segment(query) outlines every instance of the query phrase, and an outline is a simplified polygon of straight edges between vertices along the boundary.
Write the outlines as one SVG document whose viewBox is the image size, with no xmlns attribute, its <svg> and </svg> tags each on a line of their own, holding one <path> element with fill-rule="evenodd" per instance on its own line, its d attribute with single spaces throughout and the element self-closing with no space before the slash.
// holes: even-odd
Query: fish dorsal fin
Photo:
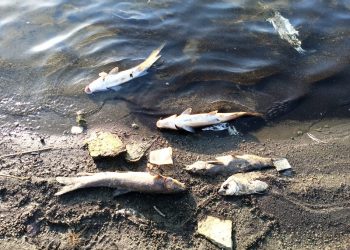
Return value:
<svg viewBox="0 0 350 250">
<path fill-rule="evenodd" d="M 118 73 L 119 72 L 119 68 L 118 67 L 114 67 L 116 68 L 111 69 L 109 73 L 110 74 Z"/>
<path fill-rule="evenodd" d="M 217 114 L 218 112 L 218 110 L 213 111 L 209 112 L 209 114 Z"/>
<path fill-rule="evenodd" d="M 188 114 L 188 115 L 192 113 L 192 108 L 187 108 L 186 110 L 181 113 L 181 115 Z"/>
<path fill-rule="evenodd" d="M 108 74 L 106 72 L 103 72 L 99 73 L 99 76 L 102 77 L 102 80 L 106 80 L 104 79 L 106 78 Z"/>
<path fill-rule="evenodd" d="M 106 77 L 108 74 L 105 72 L 100 72 L 99 75 L 101 77 Z"/>
<path fill-rule="evenodd" d="M 234 160 L 234 157 L 231 155 L 224 155 L 226 156 L 221 156 L 214 158 L 218 161 L 222 163 L 220 164 L 227 165 L 233 160 Z"/>
<path fill-rule="evenodd" d="M 175 114 L 166 118 L 164 119 L 173 119 L 177 117 L 177 115 Z"/>
</svg>

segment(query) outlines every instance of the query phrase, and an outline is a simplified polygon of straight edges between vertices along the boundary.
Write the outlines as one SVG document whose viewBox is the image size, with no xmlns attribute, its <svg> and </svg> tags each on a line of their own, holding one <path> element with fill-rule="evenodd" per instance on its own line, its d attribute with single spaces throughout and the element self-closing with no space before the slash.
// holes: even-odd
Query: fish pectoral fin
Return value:
<svg viewBox="0 0 350 250">
<path fill-rule="evenodd" d="M 116 86 L 112 87 L 108 87 L 107 90 L 118 91 L 121 89 L 121 86 Z"/>
<path fill-rule="evenodd" d="M 213 111 L 209 112 L 209 114 L 217 114 L 218 112 L 218 110 Z"/>
<path fill-rule="evenodd" d="M 113 192 L 113 197 L 119 196 L 127 193 L 132 192 L 130 190 L 126 189 L 115 189 Z"/>
<path fill-rule="evenodd" d="M 111 69 L 109 73 L 110 74 L 118 73 L 119 71 L 119 67 L 114 67 L 116 68 Z"/>
<path fill-rule="evenodd" d="M 192 113 L 192 108 L 187 108 L 186 110 L 181 113 L 181 115 L 188 114 L 188 115 Z"/>
<path fill-rule="evenodd" d="M 178 129 L 182 129 L 192 133 L 195 133 L 195 131 L 192 127 L 188 126 L 182 126 L 180 127 L 176 125 L 174 126 Z"/>
</svg>

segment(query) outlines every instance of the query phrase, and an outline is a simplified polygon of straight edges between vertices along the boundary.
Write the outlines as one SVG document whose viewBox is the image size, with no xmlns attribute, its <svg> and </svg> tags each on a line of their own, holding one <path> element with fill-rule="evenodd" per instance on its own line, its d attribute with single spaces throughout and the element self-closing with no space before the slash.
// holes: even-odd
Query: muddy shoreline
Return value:
<svg viewBox="0 0 350 250">
<path fill-rule="evenodd" d="M 349 190 L 350 182 L 350 124 L 348 119 L 315 121 L 312 126 L 291 121 L 284 121 L 253 133 L 230 136 L 224 133 L 205 133 L 193 134 L 157 131 L 141 125 L 139 129 L 133 129 L 125 123 L 96 128 L 89 128 L 88 133 L 97 130 L 107 130 L 115 133 L 126 142 L 138 140 L 156 139 L 150 150 L 169 146 L 173 147 L 174 166 L 158 169 L 159 173 L 173 177 L 185 183 L 189 189 L 187 193 L 174 195 L 155 195 L 132 193 L 113 198 L 111 189 L 103 188 L 79 190 L 57 198 L 54 194 L 60 187 L 52 177 L 73 175 L 78 172 L 91 172 L 121 170 L 144 171 L 147 161 L 146 156 L 137 164 L 126 163 L 123 157 L 113 159 L 93 161 L 83 143 L 88 135 L 57 135 L 25 130 L 18 126 L 1 128 L 0 147 L 2 155 L 48 147 L 48 151 L 0 158 L 0 173 L 24 178 L 13 178 L 0 176 L 0 221 L 0 249 L 130 249 L 134 248 L 145 249 L 218 249 L 211 242 L 196 234 L 197 222 L 209 215 L 233 221 L 233 241 L 235 249 L 346 249 L 350 244 L 350 194 Z M 192 175 L 184 171 L 184 165 L 200 159 L 205 160 L 231 153 L 251 153 L 263 156 L 286 157 L 293 167 L 295 174 L 291 177 L 280 176 L 268 180 L 270 188 L 266 194 L 241 197 L 223 197 L 216 193 L 225 177 L 205 177 Z M 307 131 L 326 143 L 318 143 L 307 137 Z M 135 214 L 120 214 L 121 209 L 131 209 Z M 155 210 L 154 206 L 164 213 L 165 218 Z M 276 170 L 267 170 L 275 175 Z"/>
</svg>

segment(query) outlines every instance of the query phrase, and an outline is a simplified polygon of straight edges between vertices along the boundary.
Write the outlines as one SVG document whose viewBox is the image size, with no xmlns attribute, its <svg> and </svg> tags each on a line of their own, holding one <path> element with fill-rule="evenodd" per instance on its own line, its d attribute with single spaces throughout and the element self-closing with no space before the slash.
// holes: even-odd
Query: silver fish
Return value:
<svg viewBox="0 0 350 250">
<path fill-rule="evenodd" d="M 54 195 L 58 196 L 81 188 L 96 187 L 108 187 L 116 189 L 114 193 L 115 196 L 135 191 L 135 192 L 154 193 L 177 193 L 187 190 L 184 184 L 172 178 L 159 175 L 153 175 L 147 172 L 102 172 L 98 173 L 91 173 L 84 176 L 74 177 L 56 177 L 57 182 L 67 185 Z"/>
<path fill-rule="evenodd" d="M 189 132 L 194 132 L 194 128 L 203 127 L 217 124 L 231 120 L 236 119 L 243 116 L 262 116 L 260 113 L 248 112 L 219 113 L 215 111 L 208 113 L 195 114 L 191 114 L 193 109 L 188 108 L 178 116 L 176 114 L 166 118 L 158 120 L 156 124 L 157 128 L 163 128 L 176 130 L 181 129 L 185 130 Z"/>
<path fill-rule="evenodd" d="M 235 174 L 228 178 L 221 186 L 218 192 L 221 195 L 226 195 L 224 196 L 233 195 L 244 195 L 260 193 L 264 192 L 268 187 L 268 184 L 262 181 L 258 180 L 258 179 L 263 177 L 264 176 L 260 173 L 254 172 L 251 172 L 247 173 L 241 173 Z"/>
<path fill-rule="evenodd" d="M 157 49 L 152 52 L 147 59 L 140 64 L 130 69 L 119 72 L 119 68 L 117 67 L 113 68 L 109 73 L 103 72 L 99 73 L 99 78 L 95 80 L 85 87 L 85 93 L 90 94 L 101 91 L 105 91 L 110 89 L 114 89 L 120 85 L 129 81 L 135 78 L 140 77 L 146 74 L 148 69 L 162 56 L 159 54 L 165 44 L 163 44 Z"/>
<path fill-rule="evenodd" d="M 292 25 L 289 21 L 289 20 L 285 18 L 277 11 L 275 11 L 275 15 L 272 17 L 265 20 L 269 22 L 270 22 L 278 33 L 281 39 L 285 40 L 286 41 L 296 50 L 300 53 L 302 54 L 306 52 L 302 47 L 301 48 L 302 43 L 298 38 L 299 33 Z"/>
<path fill-rule="evenodd" d="M 231 175 L 235 173 L 241 172 L 245 172 L 267 168 L 273 166 L 273 159 L 271 158 L 262 157 L 248 154 L 242 155 L 230 155 L 217 157 L 215 161 L 198 161 L 192 164 L 193 165 L 189 165 L 184 169 L 193 173 L 207 175 Z"/>
</svg>

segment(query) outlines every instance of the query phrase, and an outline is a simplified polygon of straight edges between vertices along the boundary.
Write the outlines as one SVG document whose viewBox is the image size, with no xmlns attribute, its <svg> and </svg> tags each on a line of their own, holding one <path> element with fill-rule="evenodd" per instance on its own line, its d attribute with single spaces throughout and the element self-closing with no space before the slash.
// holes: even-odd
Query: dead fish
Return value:
<svg viewBox="0 0 350 250">
<path fill-rule="evenodd" d="M 262 181 L 261 181 L 257 179 L 263 177 L 264 176 L 260 173 L 255 172 L 252 172 L 248 173 L 241 173 L 235 174 L 228 178 L 221 186 L 218 192 L 221 195 L 226 195 L 224 196 L 233 195 L 240 195 L 255 194 L 264 192 L 268 187 L 268 184 Z"/>
<path fill-rule="evenodd" d="M 148 69 L 161 57 L 160 52 L 165 45 L 164 43 L 157 49 L 152 52 L 147 59 L 140 64 L 130 69 L 123 71 L 119 72 L 119 68 L 117 67 L 113 68 L 109 73 L 103 72 L 99 73 L 99 78 L 95 80 L 87 86 L 85 88 L 85 93 L 90 94 L 95 92 L 104 91 L 112 89 L 116 89 L 118 86 L 135 78 L 140 77 L 146 74 Z"/>
<path fill-rule="evenodd" d="M 215 161 L 198 161 L 192 164 L 193 165 L 189 165 L 184 169 L 193 173 L 207 175 L 229 175 L 240 172 L 245 172 L 267 168 L 273 166 L 273 158 L 268 158 L 247 154 L 242 155 L 230 155 L 217 157 Z"/>
<path fill-rule="evenodd" d="M 236 119 L 243 116 L 257 116 L 261 117 L 262 115 L 260 113 L 250 112 L 244 112 L 222 113 L 218 113 L 218 111 L 213 111 L 209 113 L 191 114 L 192 110 L 191 108 L 188 108 L 178 116 L 176 114 L 166 118 L 158 120 L 156 124 L 157 128 L 164 128 L 176 130 L 182 129 L 193 133 L 195 128 L 199 127 L 203 127 L 217 124 L 231 120 Z"/>
<path fill-rule="evenodd" d="M 289 20 L 285 18 L 277 11 L 275 11 L 275 15 L 272 17 L 265 20 L 269 22 L 270 22 L 278 33 L 281 39 L 285 40 L 286 41 L 296 50 L 303 55 L 306 51 L 301 47 L 302 42 L 298 39 L 299 32 L 295 29 L 289 21 Z"/>
<path fill-rule="evenodd" d="M 67 185 L 54 195 L 58 196 L 81 188 L 96 187 L 106 187 L 115 188 L 114 196 L 124 194 L 130 192 L 157 193 L 167 194 L 168 193 L 177 193 L 187 190 L 184 184 L 172 178 L 159 175 L 153 175 L 147 172 L 102 172 L 98 173 L 92 173 L 84 176 L 74 177 L 56 177 L 57 182 Z"/>
</svg>

